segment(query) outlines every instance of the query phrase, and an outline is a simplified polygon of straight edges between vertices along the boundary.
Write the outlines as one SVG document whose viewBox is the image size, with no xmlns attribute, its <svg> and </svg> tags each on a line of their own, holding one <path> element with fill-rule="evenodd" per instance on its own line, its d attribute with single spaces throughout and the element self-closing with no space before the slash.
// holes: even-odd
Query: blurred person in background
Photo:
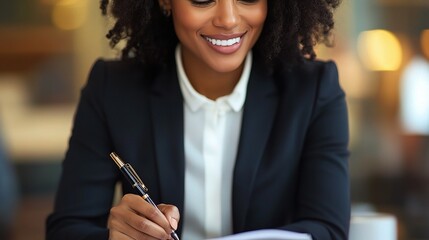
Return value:
<svg viewBox="0 0 429 240">
<path fill-rule="evenodd" d="M 429 130 L 429 61 L 423 56 L 419 55 L 415 55 L 404 69 L 401 79 L 400 108 L 400 117 L 404 139 L 404 153 L 406 168 L 412 175 L 417 174 L 422 174 L 421 170 L 429 169 L 429 150 L 428 146 Z M 425 176 L 429 172 L 425 172 Z"/>
<path fill-rule="evenodd" d="M 1 131 L 0 132 L 0 239 L 5 240 L 10 238 L 12 224 L 14 217 L 17 204 L 17 185 L 16 181 L 15 172 L 7 155 L 6 150 L 5 144 L 3 141 Z"/>
<path fill-rule="evenodd" d="M 405 67 L 401 78 L 400 87 L 400 121 L 402 128 L 402 152 L 404 171 L 404 181 L 405 185 L 404 202 L 405 213 L 411 234 L 417 238 L 429 238 L 429 232 L 428 226 L 429 220 L 429 188 L 427 187 L 429 182 L 429 80 L 429 60 L 418 51 L 413 51 L 414 55 Z M 414 41 L 414 47 L 419 46 L 418 41 Z"/>
<path fill-rule="evenodd" d="M 82 92 L 56 198 L 54 211 L 47 220 L 47 239 L 89 239 L 93 240 L 142 239 L 169 239 L 172 228 L 185 240 L 199 240 L 259 229 L 277 228 L 286 231 L 306 233 L 316 240 L 347 240 L 350 216 L 348 161 L 348 121 L 345 94 L 340 86 L 336 64 L 317 60 L 313 47 L 318 42 L 328 39 L 334 25 L 333 11 L 339 4 L 339 0 L 139 0 L 103 1 L 101 7 L 105 13 L 109 9 L 115 18 L 115 24 L 108 34 L 113 46 L 123 39 L 127 41 L 121 60 L 98 60 L 93 67 L 87 83 Z M 135 192 L 108 155 L 113 151 L 133 165 L 151 191 L 150 195 L 159 206 L 159 212 Z M 124 195 L 118 205 L 111 207 L 116 182 L 121 182 Z"/>
</svg>

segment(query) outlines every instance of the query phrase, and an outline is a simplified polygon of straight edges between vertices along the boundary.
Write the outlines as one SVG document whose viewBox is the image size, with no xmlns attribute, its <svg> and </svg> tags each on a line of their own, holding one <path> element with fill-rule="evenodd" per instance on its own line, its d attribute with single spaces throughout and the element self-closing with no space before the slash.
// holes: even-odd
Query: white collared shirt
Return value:
<svg viewBox="0 0 429 240">
<path fill-rule="evenodd" d="M 233 174 L 241 126 L 243 108 L 252 61 L 252 56 L 251 52 L 247 55 L 241 77 L 231 94 L 219 98 L 214 101 L 202 95 L 195 90 L 187 77 L 182 64 L 180 45 L 176 49 L 176 62 L 179 82 L 184 101 L 184 130 L 185 164 L 185 188 L 184 210 L 182 214 L 183 228 L 182 239 L 197 240 L 228 235 L 232 233 L 232 186 Z"/>
</svg>

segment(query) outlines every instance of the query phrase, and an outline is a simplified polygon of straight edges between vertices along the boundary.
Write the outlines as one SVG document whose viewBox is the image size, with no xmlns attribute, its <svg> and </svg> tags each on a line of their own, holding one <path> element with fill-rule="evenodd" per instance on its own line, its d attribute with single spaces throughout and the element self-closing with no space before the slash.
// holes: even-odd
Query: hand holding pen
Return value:
<svg viewBox="0 0 429 240">
<path fill-rule="evenodd" d="M 148 190 L 130 164 L 123 162 L 118 155 L 112 152 L 110 155 L 124 175 L 141 196 L 130 194 L 125 195 L 121 200 L 119 204 L 111 209 L 108 224 L 110 239 L 170 239 L 179 240 L 178 236 L 173 230 L 177 228 L 177 224 L 180 217 L 178 209 L 175 206 L 163 204 L 157 206 L 148 195 Z"/>
</svg>

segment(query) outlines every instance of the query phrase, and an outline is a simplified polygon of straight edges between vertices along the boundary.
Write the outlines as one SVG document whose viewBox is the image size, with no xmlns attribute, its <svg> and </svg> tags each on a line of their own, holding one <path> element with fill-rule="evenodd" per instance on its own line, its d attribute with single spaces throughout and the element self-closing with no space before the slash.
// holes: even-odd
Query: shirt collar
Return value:
<svg viewBox="0 0 429 240">
<path fill-rule="evenodd" d="M 200 108 L 207 103 L 211 103 L 216 102 L 197 92 L 193 87 L 190 82 L 184 70 L 181 55 L 181 49 L 179 44 L 176 48 L 175 55 L 176 64 L 179 82 L 182 94 L 184 98 L 185 103 L 190 107 L 191 111 L 196 111 Z M 216 101 L 223 100 L 221 101 L 226 101 L 229 105 L 235 112 L 239 112 L 243 107 L 245 101 L 246 95 L 246 91 L 251 69 L 252 65 L 252 54 L 250 50 L 246 57 L 242 74 L 239 80 L 231 94 L 216 99 Z"/>
</svg>

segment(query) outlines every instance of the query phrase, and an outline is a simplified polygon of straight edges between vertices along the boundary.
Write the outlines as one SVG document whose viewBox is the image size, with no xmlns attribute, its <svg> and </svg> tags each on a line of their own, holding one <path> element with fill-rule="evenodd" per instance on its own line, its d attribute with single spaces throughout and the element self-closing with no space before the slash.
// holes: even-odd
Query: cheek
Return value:
<svg viewBox="0 0 429 240">
<path fill-rule="evenodd" d="M 173 13 L 173 20 L 176 32 L 179 38 L 180 37 L 184 37 L 187 35 L 197 35 L 197 32 L 203 25 L 206 17 L 202 13 L 194 11 L 190 11 L 187 9 L 183 9 L 179 7 L 175 8 L 176 13 Z"/>
<path fill-rule="evenodd" d="M 251 40 L 251 45 L 255 44 L 255 43 L 258 39 L 262 31 L 265 21 L 267 15 L 267 11 L 266 7 L 267 6 L 252 10 L 250 14 L 246 15 L 247 16 L 246 21 L 249 26 L 253 29 L 253 36 Z"/>
<path fill-rule="evenodd" d="M 247 15 L 252 17 L 248 17 L 248 24 L 256 28 L 259 27 L 263 28 L 262 27 L 265 21 L 267 13 L 267 8 L 265 4 L 259 8 L 256 8 Z"/>
</svg>

